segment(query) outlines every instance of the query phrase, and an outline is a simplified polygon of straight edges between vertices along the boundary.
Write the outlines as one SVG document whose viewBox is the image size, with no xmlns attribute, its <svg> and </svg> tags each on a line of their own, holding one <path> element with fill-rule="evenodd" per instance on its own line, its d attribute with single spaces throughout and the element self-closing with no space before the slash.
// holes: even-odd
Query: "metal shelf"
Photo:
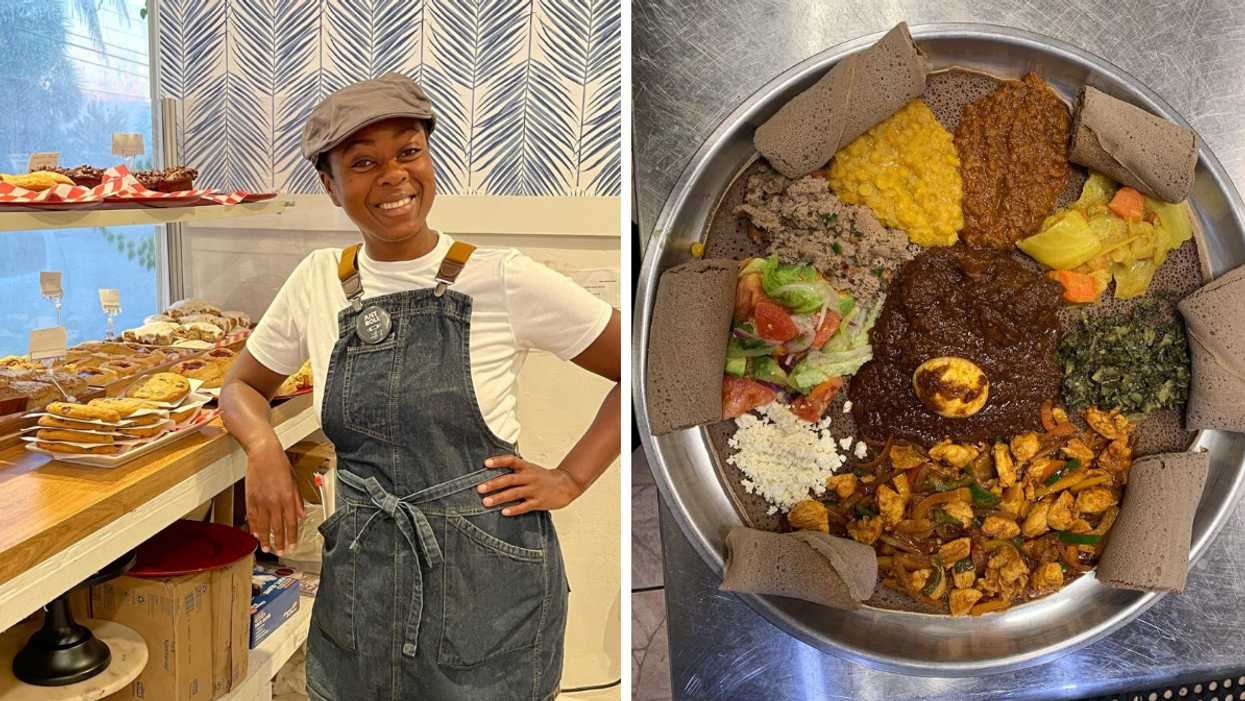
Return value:
<svg viewBox="0 0 1245 701">
<path fill-rule="evenodd" d="M 250 204 L 128 209 L 50 211 L 46 212 L 0 212 L 0 232 L 82 228 L 111 227 L 184 223 L 282 213 L 290 202 L 279 197 L 274 199 Z"/>
</svg>

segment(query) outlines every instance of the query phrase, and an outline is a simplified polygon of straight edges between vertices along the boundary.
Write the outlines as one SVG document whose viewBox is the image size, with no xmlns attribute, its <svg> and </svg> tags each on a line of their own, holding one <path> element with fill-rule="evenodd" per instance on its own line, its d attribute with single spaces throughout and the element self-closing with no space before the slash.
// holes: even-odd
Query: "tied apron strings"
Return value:
<svg viewBox="0 0 1245 701">
<path fill-rule="evenodd" d="M 377 511 L 368 518 L 349 546 L 351 550 L 357 552 L 364 537 L 378 517 L 385 516 L 393 519 L 417 560 L 413 569 L 412 596 L 402 651 L 405 656 L 414 657 L 417 651 L 418 635 L 423 609 L 423 573 L 418 561 L 421 556 L 430 568 L 444 563 L 443 552 L 428 518 L 417 505 L 441 498 L 474 486 L 505 471 L 485 469 L 461 476 L 426 489 L 404 498 L 399 498 L 385 490 L 375 477 L 361 478 L 341 468 L 337 472 L 338 480 L 357 491 L 365 494 Z M 499 510 L 504 504 L 481 510 L 485 512 Z"/>
</svg>

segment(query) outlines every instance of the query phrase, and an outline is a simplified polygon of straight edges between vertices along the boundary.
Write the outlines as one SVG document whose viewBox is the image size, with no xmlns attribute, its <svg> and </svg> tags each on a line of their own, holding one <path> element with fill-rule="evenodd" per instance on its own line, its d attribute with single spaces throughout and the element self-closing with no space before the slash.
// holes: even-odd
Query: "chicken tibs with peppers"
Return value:
<svg viewBox="0 0 1245 701">
<path fill-rule="evenodd" d="M 1044 432 L 1031 432 L 989 445 L 957 445 L 946 441 L 927 448 L 892 439 L 870 459 L 828 479 L 825 500 L 800 502 L 786 517 L 793 528 L 817 530 L 849 538 L 876 548 L 882 584 L 955 616 L 999 611 L 1050 594 L 1095 567 L 1107 535 L 1116 518 L 1132 461 L 1135 427 L 1116 410 L 1087 409 L 1083 418 L 1090 428 L 1081 430 L 1061 408 L 1042 407 Z"/>
</svg>

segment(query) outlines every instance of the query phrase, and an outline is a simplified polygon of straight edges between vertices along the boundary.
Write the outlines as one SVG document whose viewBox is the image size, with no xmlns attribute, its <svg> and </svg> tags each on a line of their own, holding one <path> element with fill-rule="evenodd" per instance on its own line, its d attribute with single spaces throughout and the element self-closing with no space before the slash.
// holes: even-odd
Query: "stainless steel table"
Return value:
<svg viewBox="0 0 1245 701">
<path fill-rule="evenodd" d="M 1149 85 L 1182 113 L 1216 154 L 1237 184 L 1245 181 L 1245 5 L 1237 0 L 1120 3 L 1115 0 L 925 2 L 880 0 L 864 3 L 764 0 L 633 2 L 633 73 L 635 172 L 641 230 L 648 232 L 683 167 L 704 139 L 735 106 L 780 71 L 821 50 L 845 40 L 886 29 L 898 22 L 990 22 L 1010 25 L 1060 38 L 1104 57 Z M 1101 642 L 1046 665 L 1017 673 L 972 679 L 918 678 L 868 670 L 806 646 L 770 625 L 734 596 L 716 591 L 718 582 L 662 508 L 673 688 L 677 699 L 1070 699 L 1228 675 L 1245 667 L 1245 512 L 1238 510 L 1208 553 L 1191 572 L 1184 597 L 1168 597 L 1127 627 Z"/>
</svg>

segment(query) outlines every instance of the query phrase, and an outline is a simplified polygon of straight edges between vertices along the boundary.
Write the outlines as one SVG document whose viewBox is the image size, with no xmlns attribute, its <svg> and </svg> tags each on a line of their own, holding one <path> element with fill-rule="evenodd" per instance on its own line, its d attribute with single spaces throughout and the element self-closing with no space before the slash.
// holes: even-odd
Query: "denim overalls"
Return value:
<svg viewBox="0 0 1245 701">
<path fill-rule="evenodd" d="M 561 677 L 568 588 L 556 533 L 546 510 L 505 518 L 499 505 L 484 508 L 474 486 L 506 471 L 482 467 L 487 456 L 516 453 L 516 447 L 492 434 L 477 404 L 470 371 L 469 340 L 472 298 L 446 288 L 458 272 L 443 277 L 449 261 L 442 265 L 438 288 L 407 291 L 366 300 L 388 312 L 393 324 L 388 336 L 374 346 L 364 343 L 355 331 L 357 308 L 349 306 L 339 314 L 339 338 L 332 353 L 323 399 L 322 426 L 337 450 L 338 508 L 319 528 L 324 538 L 322 581 L 313 609 L 306 667 L 309 694 L 314 701 L 544 701 L 554 697 Z"/>
</svg>

